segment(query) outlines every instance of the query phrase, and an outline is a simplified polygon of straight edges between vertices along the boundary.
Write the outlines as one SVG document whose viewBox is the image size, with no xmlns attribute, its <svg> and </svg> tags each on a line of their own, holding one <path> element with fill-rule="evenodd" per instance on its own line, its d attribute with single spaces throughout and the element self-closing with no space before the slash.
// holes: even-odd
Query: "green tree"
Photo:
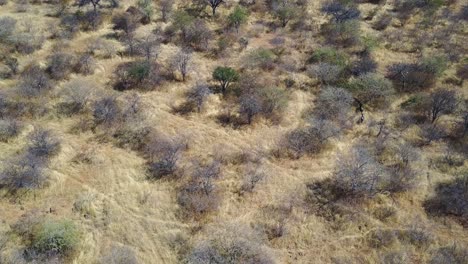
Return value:
<svg viewBox="0 0 468 264">
<path fill-rule="evenodd" d="M 236 81 L 240 78 L 238 73 L 235 69 L 228 67 L 217 67 L 214 71 L 212 75 L 213 79 L 220 82 L 220 85 L 222 93 L 225 94 L 226 90 L 231 83 Z"/>
<path fill-rule="evenodd" d="M 248 17 L 248 13 L 246 9 L 240 6 L 236 6 L 233 12 L 228 16 L 228 20 L 229 26 L 233 27 L 235 28 L 237 33 L 238 33 L 239 29 L 240 26 L 246 22 Z"/>
</svg>

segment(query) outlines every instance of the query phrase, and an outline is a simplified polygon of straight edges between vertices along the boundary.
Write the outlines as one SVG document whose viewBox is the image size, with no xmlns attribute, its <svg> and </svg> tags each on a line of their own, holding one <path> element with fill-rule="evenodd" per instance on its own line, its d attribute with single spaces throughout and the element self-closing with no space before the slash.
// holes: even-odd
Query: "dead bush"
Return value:
<svg viewBox="0 0 468 264">
<path fill-rule="evenodd" d="M 94 84 L 87 80 L 73 79 L 65 84 L 60 94 L 62 101 L 58 107 L 61 113 L 68 115 L 70 115 L 82 112 L 88 105 L 94 93 Z"/>
<path fill-rule="evenodd" d="M 443 264 L 447 263 L 460 264 L 467 263 L 468 261 L 468 249 L 462 245 L 456 244 L 454 242 L 454 244 L 438 248 L 438 249 L 433 252 L 432 257 L 429 263 L 432 264 Z"/>
<path fill-rule="evenodd" d="M 94 73 L 96 66 L 96 62 L 92 55 L 88 53 L 83 53 L 85 54 L 80 55 L 77 60 L 75 65 L 74 66 L 74 72 L 85 75 L 90 75 Z"/>
<path fill-rule="evenodd" d="M 121 119 L 121 110 L 115 97 L 111 96 L 106 96 L 94 102 L 93 109 L 93 116 L 95 125 L 111 126 Z"/>
</svg>

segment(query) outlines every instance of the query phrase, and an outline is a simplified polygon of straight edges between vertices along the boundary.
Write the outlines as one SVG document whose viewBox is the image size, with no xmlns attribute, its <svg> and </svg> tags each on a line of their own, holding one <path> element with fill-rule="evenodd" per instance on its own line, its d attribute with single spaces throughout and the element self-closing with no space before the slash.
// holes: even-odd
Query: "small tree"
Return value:
<svg viewBox="0 0 468 264">
<path fill-rule="evenodd" d="M 236 6 L 233 12 L 228 16 L 228 20 L 229 26 L 233 27 L 235 28 L 237 33 L 239 32 L 239 30 L 240 26 L 246 22 L 248 17 L 248 13 L 246 9 L 240 6 Z"/>
<path fill-rule="evenodd" d="M 239 75 L 235 69 L 228 67 L 217 67 L 214 71 L 212 75 L 214 80 L 219 81 L 222 93 L 225 94 L 226 90 L 232 82 L 236 82 L 239 78 Z"/>
<path fill-rule="evenodd" d="M 172 59 L 171 65 L 173 69 L 173 70 L 177 71 L 181 74 L 182 78 L 182 81 L 185 82 L 186 78 L 187 75 L 191 67 L 191 60 L 192 56 L 190 52 L 187 50 L 180 50 Z"/>
<path fill-rule="evenodd" d="M 360 15 L 360 11 L 354 6 L 350 5 L 347 6 L 347 5 L 339 1 L 330 1 L 328 2 L 327 2 L 322 6 L 321 11 L 332 16 L 335 22 L 339 23 L 343 22 L 347 20 L 357 19 Z"/>
<path fill-rule="evenodd" d="M 457 100 L 455 91 L 451 90 L 443 89 L 439 89 L 429 95 L 429 116 L 432 124 L 442 115 L 453 113 L 457 105 Z"/>
</svg>

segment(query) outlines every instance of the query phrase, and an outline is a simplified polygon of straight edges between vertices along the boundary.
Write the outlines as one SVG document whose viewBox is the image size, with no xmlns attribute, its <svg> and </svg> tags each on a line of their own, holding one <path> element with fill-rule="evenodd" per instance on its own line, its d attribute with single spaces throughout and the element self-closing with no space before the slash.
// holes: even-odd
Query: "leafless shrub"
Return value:
<svg viewBox="0 0 468 264">
<path fill-rule="evenodd" d="M 21 74 L 21 80 L 18 85 L 18 89 L 21 94 L 30 97 L 36 96 L 45 93 L 53 88 L 52 82 L 47 75 L 43 69 L 42 70 L 38 64 L 34 64 L 27 67 Z"/>
<path fill-rule="evenodd" d="M 332 175 L 333 178 L 336 182 L 337 186 L 343 190 L 343 195 L 347 197 L 373 195 L 380 189 L 382 184 L 387 179 L 387 173 L 384 167 L 378 163 L 366 147 L 359 145 L 355 145 L 348 152 L 340 155 L 336 162 L 335 169 Z"/>
<path fill-rule="evenodd" d="M 154 59 L 158 56 L 160 39 L 154 34 L 148 34 L 147 36 L 139 40 L 138 41 L 136 48 L 138 54 L 142 55 L 146 60 L 148 62 L 153 59 Z"/>
<path fill-rule="evenodd" d="M 240 194 L 253 192 L 257 184 L 265 178 L 266 176 L 265 172 L 257 165 L 253 164 L 248 164 L 244 169 L 244 177 L 243 182 L 240 188 Z"/>
<path fill-rule="evenodd" d="M 197 110 L 197 112 L 200 112 L 208 96 L 212 93 L 207 84 L 203 83 L 197 83 L 196 85 L 192 87 L 190 91 L 189 90 L 186 96 L 187 103 L 189 104 L 191 108 L 195 107 Z"/>
<path fill-rule="evenodd" d="M 9 41 L 9 37 L 12 35 L 15 30 L 17 21 L 14 19 L 10 17 L 0 17 L 0 42 L 7 42 Z"/>
<path fill-rule="evenodd" d="M 6 187 L 9 191 L 14 192 L 22 190 L 28 190 L 42 188 L 47 182 L 47 177 L 44 171 L 44 165 L 42 160 L 35 156 L 30 154 L 21 155 L 14 158 L 6 164 L 0 174 L 0 187 Z"/>
<path fill-rule="evenodd" d="M 90 75 L 94 73 L 96 66 L 96 62 L 92 55 L 88 53 L 84 53 L 78 57 L 76 64 L 74 66 L 74 71 L 81 74 L 86 75 Z"/>
<path fill-rule="evenodd" d="M 309 75 L 319 80 L 322 84 L 326 84 L 327 85 L 337 83 L 340 79 L 343 71 L 341 66 L 340 68 L 340 66 L 327 63 L 320 63 L 312 65 L 308 68 L 308 71 Z"/>
<path fill-rule="evenodd" d="M 354 100 L 352 96 L 349 92 L 344 89 L 335 87 L 327 87 L 321 91 L 318 97 L 314 108 L 312 113 L 319 119 L 334 121 L 341 125 L 343 125 L 348 122 L 349 111 Z"/>
<path fill-rule="evenodd" d="M 428 102 L 429 104 L 429 117 L 432 124 L 442 115 L 453 113 L 456 108 L 457 104 L 457 97 L 455 91 L 446 89 L 438 89 L 430 94 Z"/>
<path fill-rule="evenodd" d="M 425 201 L 423 205 L 426 211 L 429 214 L 433 216 L 450 216 L 460 221 L 463 226 L 468 226 L 467 216 L 468 216 L 468 175 L 457 176 L 454 180 L 446 182 L 439 183 L 436 187 L 434 195 Z"/>
<path fill-rule="evenodd" d="M 129 247 L 125 246 L 113 246 L 108 253 L 101 258 L 99 262 L 99 263 L 104 264 L 138 264 L 139 262 L 134 251 Z"/>
<path fill-rule="evenodd" d="M 216 160 L 206 165 L 204 165 L 198 162 L 195 162 L 195 168 L 189 180 L 180 188 L 177 199 L 179 204 L 183 209 L 183 214 L 188 217 L 194 217 L 196 218 L 213 211 L 219 207 L 220 201 L 220 196 L 219 191 L 214 181 L 215 180 L 220 177 L 221 171 L 220 163 Z"/>
<path fill-rule="evenodd" d="M 147 144 L 145 152 L 148 161 L 147 164 L 149 173 L 148 178 L 153 180 L 170 177 L 177 177 L 176 172 L 178 168 L 178 162 L 180 158 L 181 153 L 186 147 L 186 143 L 181 140 L 177 139 L 166 138 L 161 136 L 156 136 L 151 142 Z"/>
<path fill-rule="evenodd" d="M 21 126 L 19 122 L 13 119 L 0 119 L 0 141 L 3 142 L 7 142 L 14 137 L 16 137 L 21 131 Z"/>
<path fill-rule="evenodd" d="M 320 119 L 312 119 L 310 122 L 310 126 L 305 128 L 299 128 L 288 133 L 284 139 L 280 143 L 280 148 L 285 148 L 289 151 L 293 158 L 298 158 L 306 154 L 316 154 L 323 150 L 327 144 L 329 139 L 339 134 L 340 130 L 334 123 L 326 120 Z"/>
<path fill-rule="evenodd" d="M 250 264 L 254 263 L 261 264 L 271 264 L 276 263 L 268 247 L 262 245 L 262 236 L 252 229 L 237 225 L 229 225 L 216 230 L 209 230 L 208 239 L 197 242 L 188 255 L 186 261 L 191 264 L 198 264 L 214 262 L 217 263 L 246 263 Z"/>
<path fill-rule="evenodd" d="M 96 38 L 98 39 L 91 40 L 87 47 L 87 51 L 86 52 L 93 55 L 97 57 L 106 58 L 111 58 L 115 56 L 118 50 L 118 47 L 116 42 L 111 40 L 100 38 Z"/>
<path fill-rule="evenodd" d="M 75 63 L 75 58 L 73 55 L 63 52 L 56 52 L 54 53 L 48 57 L 48 66 L 46 70 L 50 75 L 52 79 L 56 80 L 60 80 L 65 78 L 71 73 L 73 66 Z"/>
<path fill-rule="evenodd" d="M 111 126 L 113 124 L 121 118 L 121 110 L 115 97 L 111 96 L 106 96 L 94 102 L 93 111 L 94 123 L 97 125 Z"/>
<path fill-rule="evenodd" d="M 87 80 L 73 79 L 65 84 L 61 93 L 61 97 L 63 101 L 59 105 L 60 112 L 70 115 L 81 112 L 82 110 L 86 108 L 90 101 L 91 97 L 94 93 L 94 84 Z"/>
<path fill-rule="evenodd" d="M 462 245 L 454 243 L 454 244 L 438 248 L 438 249 L 433 252 L 432 257 L 429 263 L 431 264 L 435 264 L 454 263 L 459 264 L 466 263 L 468 260 L 468 249 Z"/>
<path fill-rule="evenodd" d="M 398 63 L 388 67 L 386 77 L 393 81 L 395 86 L 399 91 L 404 92 L 409 92 L 423 90 L 428 88 L 432 86 L 435 81 L 436 77 L 436 72 L 425 66 L 420 64 L 412 64 Z"/>
<path fill-rule="evenodd" d="M 30 142 L 27 151 L 31 154 L 35 156 L 46 160 L 51 157 L 57 155 L 60 150 L 61 146 L 60 140 L 54 135 L 51 130 L 39 129 L 34 130 L 29 137 Z"/>
<path fill-rule="evenodd" d="M 385 13 L 376 17 L 374 22 L 372 23 L 372 27 L 373 29 L 381 31 L 386 29 L 390 23 L 392 19 L 392 16 L 386 13 Z"/>
</svg>

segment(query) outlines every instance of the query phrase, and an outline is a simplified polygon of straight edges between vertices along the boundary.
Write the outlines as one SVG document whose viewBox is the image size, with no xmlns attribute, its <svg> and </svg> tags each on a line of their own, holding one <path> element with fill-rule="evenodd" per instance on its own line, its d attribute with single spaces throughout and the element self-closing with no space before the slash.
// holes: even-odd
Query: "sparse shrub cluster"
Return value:
<svg viewBox="0 0 468 264">
<path fill-rule="evenodd" d="M 152 139 L 147 145 L 144 151 L 148 161 L 147 163 L 148 169 L 148 178 L 154 180 L 164 178 L 177 178 L 178 162 L 181 156 L 181 152 L 187 147 L 187 143 L 180 139 L 175 139 L 167 138 L 160 136 Z"/>
</svg>

